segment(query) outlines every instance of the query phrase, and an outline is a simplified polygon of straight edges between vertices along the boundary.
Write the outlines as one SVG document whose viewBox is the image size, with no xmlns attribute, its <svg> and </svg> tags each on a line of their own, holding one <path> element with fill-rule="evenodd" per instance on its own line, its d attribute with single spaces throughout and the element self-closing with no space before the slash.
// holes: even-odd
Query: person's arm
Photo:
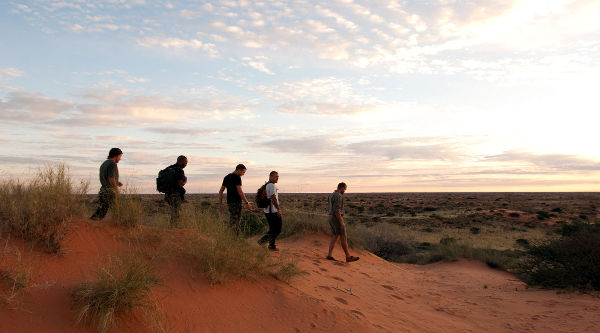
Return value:
<svg viewBox="0 0 600 333">
<path fill-rule="evenodd" d="M 222 209 L 223 203 L 223 197 L 224 197 L 223 193 L 226 188 L 226 187 L 222 185 L 219 191 L 219 204 Z"/>
<path fill-rule="evenodd" d="M 340 210 L 336 210 L 335 212 L 334 210 L 334 215 L 338 220 L 340 223 L 340 227 L 343 229 L 345 229 L 345 223 L 344 223 L 342 215 Z"/>
<path fill-rule="evenodd" d="M 242 200 L 246 203 L 249 210 L 253 209 L 252 208 L 250 203 L 246 197 L 242 189 L 242 186 L 240 185 L 236 185 L 237 191 Z"/>
<path fill-rule="evenodd" d="M 281 209 L 280 209 L 278 201 L 276 196 L 275 193 L 271 196 L 271 201 L 273 205 L 277 210 L 277 215 L 280 216 L 281 216 Z"/>
</svg>

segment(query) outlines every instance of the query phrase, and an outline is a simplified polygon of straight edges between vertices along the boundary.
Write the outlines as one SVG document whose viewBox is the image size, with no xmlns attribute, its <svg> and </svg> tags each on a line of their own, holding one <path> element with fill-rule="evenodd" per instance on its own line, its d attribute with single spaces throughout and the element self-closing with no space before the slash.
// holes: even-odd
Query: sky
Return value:
<svg viewBox="0 0 600 333">
<path fill-rule="evenodd" d="M 98 169 L 112 146 L 125 151 L 119 166 L 121 181 L 143 193 L 155 193 L 155 175 L 182 154 L 189 157 L 187 193 L 217 193 L 223 177 L 242 162 L 248 169 L 243 181 L 245 191 L 251 193 L 266 181 L 271 170 L 278 170 L 280 192 L 331 192 L 340 180 L 348 183 L 348 192 L 479 191 L 600 191 L 600 97 L 600 0 L 411 1 L 407 0 L 253 1 L 52 0 L 36 1 L 3 0 L 0 4 L 0 178 L 25 180 L 39 168 L 65 162 L 73 178 L 89 180 L 92 193 L 99 188 Z"/>
</svg>

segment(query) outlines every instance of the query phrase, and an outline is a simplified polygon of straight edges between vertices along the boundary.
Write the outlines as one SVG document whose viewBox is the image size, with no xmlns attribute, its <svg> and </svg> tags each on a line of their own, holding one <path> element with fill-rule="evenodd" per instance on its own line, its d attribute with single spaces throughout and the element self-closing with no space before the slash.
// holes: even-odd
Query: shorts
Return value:
<svg viewBox="0 0 600 333">
<path fill-rule="evenodd" d="M 329 215 L 329 224 L 333 235 L 343 235 L 347 234 L 345 228 L 342 228 L 341 225 L 340 221 L 333 215 Z"/>
</svg>

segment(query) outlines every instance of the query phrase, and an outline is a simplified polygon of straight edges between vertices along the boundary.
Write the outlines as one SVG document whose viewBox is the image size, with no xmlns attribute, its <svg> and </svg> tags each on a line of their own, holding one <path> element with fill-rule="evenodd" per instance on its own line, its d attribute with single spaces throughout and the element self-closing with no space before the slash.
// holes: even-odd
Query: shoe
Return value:
<svg viewBox="0 0 600 333">
<path fill-rule="evenodd" d="M 279 251 L 279 249 L 275 246 L 268 246 L 268 249 L 271 251 Z"/>
<path fill-rule="evenodd" d="M 351 262 L 358 261 L 359 259 L 359 257 L 349 256 L 351 257 L 346 258 L 346 262 Z"/>
<path fill-rule="evenodd" d="M 328 260 L 337 261 L 334 257 L 330 256 L 327 256 L 326 259 Z"/>
<path fill-rule="evenodd" d="M 260 245 L 264 245 L 268 240 L 263 238 L 261 238 L 256 242 Z"/>
</svg>

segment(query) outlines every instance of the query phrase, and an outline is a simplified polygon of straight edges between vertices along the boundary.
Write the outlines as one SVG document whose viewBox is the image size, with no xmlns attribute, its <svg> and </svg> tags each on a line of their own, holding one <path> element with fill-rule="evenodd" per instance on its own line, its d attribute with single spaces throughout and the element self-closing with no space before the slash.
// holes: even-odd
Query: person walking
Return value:
<svg viewBox="0 0 600 333">
<path fill-rule="evenodd" d="M 344 200 L 343 196 L 348 186 L 343 182 L 338 184 L 338 185 L 336 190 L 328 196 L 328 205 L 329 223 L 331 228 L 332 236 L 329 246 L 329 251 L 326 258 L 329 260 L 336 260 L 332 255 L 333 250 L 338 239 L 340 239 L 340 243 L 346 257 L 346 262 L 351 262 L 359 260 L 359 257 L 351 256 L 348 249 L 346 226 L 343 219 L 343 214 Z"/>
<path fill-rule="evenodd" d="M 264 208 L 264 212 L 269 226 L 269 230 L 263 237 L 258 240 L 258 243 L 262 245 L 268 241 L 269 243 L 268 249 L 272 251 L 279 251 L 275 244 L 276 237 L 281 233 L 282 225 L 282 220 L 281 211 L 278 198 L 278 192 L 279 190 L 276 184 L 279 178 L 279 174 L 275 171 L 271 171 L 269 175 L 269 182 L 265 185 L 266 197 L 270 199 L 270 203 L 268 207 Z"/>
<path fill-rule="evenodd" d="M 171 169 L 172 175 L 172 186 L 165 193 L 165 200 L 171 208 L 171 216 L 170 225 L 176 225 L 179 221 L 179 216 L 181 204 L 185 201 L 185 195 L 186 191 L 184 187 L 187 182 L 187 177 L 186 177 L 183 169 L 187 166 L 188 160 L 186 156 L 180 155 L 177 159 L 176 163 L 166 168 Z"/>
<path fill-rule="evenodd" d="M 119 173 L 117 165 L 122 158 L 123 152 L 118 148 L 111 148 L 107 158 L 101 165 L 99 169 L 99 178 L 101 185 L 98 196 L 98 206 L 95 212 L 90 219 L 95 220 L 100 220 L 104 218 L 109 208 L 114 202 L 119 194 L 119 187 L 123 186 L 119 181 Z"/>
<path fill-rule="evenodd" d="M 242 201 L 246 203 L 248 209 L 252 210 L 251 204 L 246 197 L 242 189 L 242 183 L 241 178 L 247 171 L 246 167 L 242 164 L 238 164 L 233 172 L 225 176 L 223 180 L 222 185 L 219 191 L 219 204 L 221 211 L 223 208 L 223 194 L 226 189 L 227 193 L 227 201 L 230 217 L 230 224 L 234 229 L 238 236 L 240 232 L 240 226 L 242 206 Z"/>
</svg>

